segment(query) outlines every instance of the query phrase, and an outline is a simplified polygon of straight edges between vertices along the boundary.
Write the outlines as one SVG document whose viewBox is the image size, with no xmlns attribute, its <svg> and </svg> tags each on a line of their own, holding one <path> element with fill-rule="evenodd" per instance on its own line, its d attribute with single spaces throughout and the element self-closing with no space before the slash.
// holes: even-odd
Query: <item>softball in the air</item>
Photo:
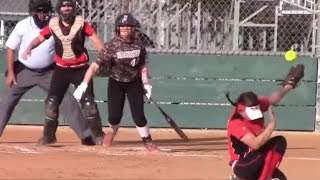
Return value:
<svg viewBox="0 0 320 180">
<path fill-rule="evenodd" d="M 291 62 L 296 60 L 297 58 L 297 54 L 294 50 L 290 50 L 285 53 L 285 57 L 286 61 Z"/>
</svg>

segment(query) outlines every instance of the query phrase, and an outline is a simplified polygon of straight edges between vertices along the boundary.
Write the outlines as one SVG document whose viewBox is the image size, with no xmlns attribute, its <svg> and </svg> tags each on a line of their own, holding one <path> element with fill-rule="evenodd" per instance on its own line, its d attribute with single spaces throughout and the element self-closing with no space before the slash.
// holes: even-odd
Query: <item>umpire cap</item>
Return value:
<svg viewBox="0 0 320 180">
<path fill-rule="evenodd" d="M 28 7 L 29 14 L 32 15 L 32 13 L 34 13 L 39 7 L 44 8 L 50 12 L 54 11 L 53 10 L 53 9 L 52 5 L 51 0 L 29 0 Z"/>
</svg>

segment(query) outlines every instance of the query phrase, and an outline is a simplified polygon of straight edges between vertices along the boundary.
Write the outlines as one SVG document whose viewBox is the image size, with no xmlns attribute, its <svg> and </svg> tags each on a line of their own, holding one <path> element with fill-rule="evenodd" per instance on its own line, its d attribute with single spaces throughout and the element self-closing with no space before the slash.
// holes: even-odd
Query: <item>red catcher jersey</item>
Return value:
<svg viewBox="0 0 320 180">
<path fill-rule="evenodd" d="M 240 140 L 243 136 L 250 132 L 255 135 L 258 135 L 264 128 L 264 118 L 257 120 L 244 120 L 240 118 L 238 118 L 234 116 L 236 112 L 236 108 L 234 108 L 228 121 L 227 133 L 228 147 L 230 158 L 229 164 L 231 165 L 234 161 L 246 157 L 244 156 L 254 149 L 251 148 Z M 264 97 L 259 97 L 259 102 L 261 111 L 263 112 L 267 111 L 270 105 L 268 98 Z"/>
<path fill-rule="evenodd" d="M 72 49 L 73 49 L 75 54 L 78 55 L 76 59 L 70 60 L 65 61 L 67 60 L 62 59 L 61 55 L 63 51 L 61 43 L 61 40 L 55 36 L 48 25 L 43 28 L 40 33 L 43 37 L 47 39 L 51 37 L 53 35 L 54 38 L 56 42 L 55 45 L 55 54 L 54 59 L 56 63 L 66 66 L 84 64 L 82 63 L 88 62 L 89 59 L 87 50 L 84 45 L 85 41 L 85 36 L 91 36 L 96 32 L 93 28 L 88 22 L 84 22 L 84 25 L 80 32 L 76 32 L 80 34 L 81 35 L 74 36 L 77 37 L 73 39 L 72 45 Z M 69 34 L 71 27 L 66 27 L 62 25 L 59 26 L 64 34 L 65 35 Z"/>
</svg>

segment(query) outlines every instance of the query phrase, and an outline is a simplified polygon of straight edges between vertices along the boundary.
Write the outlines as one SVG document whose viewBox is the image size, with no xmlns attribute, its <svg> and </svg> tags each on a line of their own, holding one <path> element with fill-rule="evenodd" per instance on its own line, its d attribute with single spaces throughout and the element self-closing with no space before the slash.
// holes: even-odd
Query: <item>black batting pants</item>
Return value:
<svg viewBox="0 0 320 180">
<path fill-rule="evenodd" d="M 143 97 L 144 93 L 144 90 L 141 78 L 137 78 L 136 80 L 129 82 L 120 82 L 109 78 L 108 85 L 108 113 L 109 115 L 108 120 L 111 125 L 118 125 L 120 122 L 123 114 L 123 110 L 125 102 L 125 96 L 127 95 L 128 100 L 130 107 L 132 117 L 135 123 L 139 127 L 144 127 L 147 123 L 144 112 L 144 101 Z"/>
</svg>

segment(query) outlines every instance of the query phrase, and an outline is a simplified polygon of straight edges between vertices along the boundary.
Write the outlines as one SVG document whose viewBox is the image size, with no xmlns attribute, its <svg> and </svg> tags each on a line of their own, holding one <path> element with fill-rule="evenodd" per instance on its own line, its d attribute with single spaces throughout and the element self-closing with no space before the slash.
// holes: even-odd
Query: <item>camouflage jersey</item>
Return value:
<svg viewBox="0 0 320 180">
<path fill-rule="evenodd" d="M 95 62 L 102 68 L 108 69 L 108 76 L 113 79 L 120 82 L 129 82 L 133 81 L 137 78 L 141 78 L 141 67 L 148 62 L 146 51 L 140 40 L 136 40 L 132 43 L 125 42 L 124 40 L 119 37 L 115 37 L 109 42 L 104 44 L 104 48 L 99 52 L 98 60 Z"/>
</svg>

